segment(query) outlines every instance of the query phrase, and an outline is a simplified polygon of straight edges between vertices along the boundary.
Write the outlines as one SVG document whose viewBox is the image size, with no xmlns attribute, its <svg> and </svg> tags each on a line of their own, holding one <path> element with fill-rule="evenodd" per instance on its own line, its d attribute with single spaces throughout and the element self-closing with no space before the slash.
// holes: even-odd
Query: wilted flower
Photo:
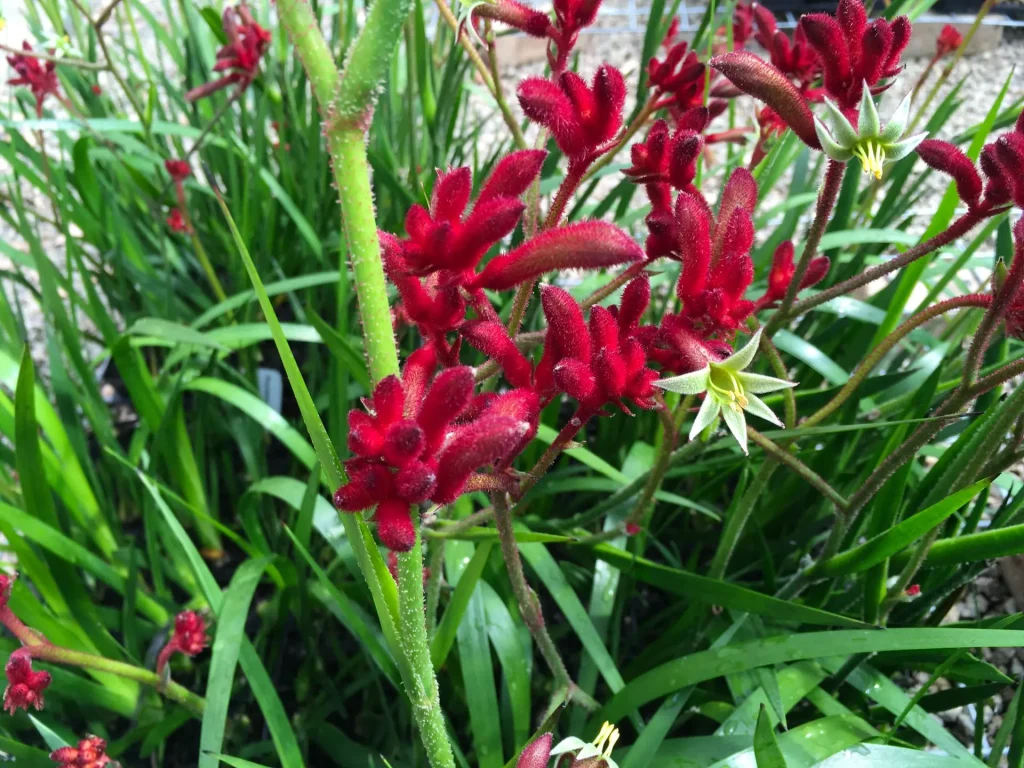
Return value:
<svg viewBox="0 0 1024 768">
<path fill-rule="evenodd" d="M 110 759 L 105 752 L 107 744 L 104 739 L 93 735 L 79 741 L 76 747 L 62 747 L 50 753 L 50 760 L 60 764 L 59 768 L 98 768 L 110 764 Z"/>
<path fill-rule="evenodd" d="M 8 62 L 18 76 L 8 81 L 8 85 L 17 86 L 23 85 L 29 87 L 36 101 L 36 116 L 41 118 L 44 99 L 48 95 L 59 96 L 59 84 L 55 69 L 57 64 L 53 61 L 42 62 L 31 54 L 33 49 L 28 42 L 24 41 L 22 45 L 25 54 L 14 54 L 7 57 Z"/>
<path fill-rule="evenodd" d="M 156 670 L 159 674 L 163 670 L 172 655 L 179 652 L 190 657 L 198 655 L 207 647 L 208 641 L 206 620 L 199 613 L 189 610 L 180 613 L 176 616 L 172 635 L 161 651 L 157 659 Z"/>
<path fill-rule="evenodd" d="M 44 705 L 44 692 L 51 682 L 51 676 L 47 671 L 33 671 L 30 649 L 24 647 L 12 652 L 5 668 L 8 684 L 4 693 L 3 709 L 13 715 L 20 707 L 27 710 L 30 706 L 41 711 Z"/>
<path fill-rule="evenodd" d="M 901 140 L 909 117 L 910 105 L 910 96 L 905 97 L 885 126 L 881 126 L 878 114 L 866 83 L 863 89 L 857 128 L 853 127 L 841 110 L 829 100 L 824 100 L 834 127 L 831 134 L 819 119 L 815 117 L 815 128 L 824 152 L 832 159 L 841 162 L 846 162 L 854 157 L 859 158 L 864 172 L 873 175 L 878 179 L 882 178 L 883 165 L 899 160 L 908 155 L 928 136 L 923 132 Z"/>
<path fill-rule="evenodd" d="M 214 68 L 214 72 L 228 72 L 224 76 L 189 91 L 185 96 L 186 101 L 193 101 L 210 95 L 233 84 L 237 84 L 239 91 L 243 90 L 257 77 L 260 61 L 271 41 L 271 34 L 257 23 L 244 3 L 225 8 L 222 16 L 223 28 L 228 41 L 216 54 L 217 62 Z"/>
<path fill-rule="evenodd" d="M 761 333 L 760 328 L 745 346 L 721 362 L 710 361 L 700 370 L 655 382 L 654 386 L 687 395 L 706 394 L 689 435 L 690 441 L 723 416 L 729 430 L 746 454 L 747 440 L 745 411 L 782 427 L 783 424 L 757 395 L 797 386 L 794 382 L 744 371 L 752 361 L 759 344 Z"/>
</svg>

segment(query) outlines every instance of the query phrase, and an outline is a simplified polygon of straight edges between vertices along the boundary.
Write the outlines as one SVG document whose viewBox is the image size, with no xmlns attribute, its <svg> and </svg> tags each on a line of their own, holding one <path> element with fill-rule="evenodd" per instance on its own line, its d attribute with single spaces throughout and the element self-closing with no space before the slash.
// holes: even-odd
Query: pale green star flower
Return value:
<svg viewBox="0 0 1024 768">
<path fill-rule="evenodd" d="M 824 152 L 829 158 L 845 163 L 854 157 L 860 159 L 864 172 L 881 179 L 883 165 L 897 161 L 910 154 L 927 136 L 926 131 L 900 140 L 906 128 L 910 112 L 910 95 L 905 97 L 884 127 L 881 126 L 879 116 L 869 89 L 865 82 L 856 130 L 839 108 L 826 97 L 825 104 L 832 122 L 832 133 L 828 130 L 818 117 L 814 117 L 815 130 Z"/>
<path fill-rule="evenodd" d="M 619 738 L 619 731 L 611 723 L 605 721 L 598 735 L 593 742 L 588 743 L 577 737 L 571 736 L 564 739 L 551 749 L 550 753 L 551 757 L 571 752 L 575 754 L 573 764 L 593 758 L 601 758 L 608 768 L 618 768 L 617 764 L 610 756 L 615 745 Z"/>
<path fill-rule="evenodd" d="M 748 453 L 745 411 L 779 426 L 784 425 L 757 395 L 773 392 L 797 386 L 795 382 L 746 372 L 757 350 L 762 332 L 759 328 L 746 345 L 721 362 L 712 362 L 698 371 L 654 382 L 656 387 L 687 395 L 707 393 L 689 435 L 691 441 L 706 428 L 716 423 L 720 415 L 744 452 Z"/>
</svg>

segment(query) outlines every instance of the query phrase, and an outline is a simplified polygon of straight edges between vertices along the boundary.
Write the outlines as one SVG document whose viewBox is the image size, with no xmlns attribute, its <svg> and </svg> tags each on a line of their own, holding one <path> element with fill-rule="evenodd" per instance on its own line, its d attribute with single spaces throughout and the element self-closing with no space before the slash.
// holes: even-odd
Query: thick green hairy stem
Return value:
<svg viewBox="0 0 1024 768">
<path fill-rule="evenodd" d="M 364 26 L 351 49 L 344 73 L 337 72 L 331 51 L 317 25 L 316 17 L 305 0 L 281 0 L 278 5 L 280 16 L 289 29 L 325 118 L 325 126 L 342 213 L 342 221 L 351 254 L 351 261 L 370 372 L 374 382 L 400 371 L 380 252 L 364 133 L 369 129 L 376 92 L 388 70 L 410 7 L 410 0 L 379 0 L 372 6 Z M 409 671 L 404 676 L 412 710 L 432 768 L 454 768 L 454 758 L 445 727 L 428 646 L 422 579 L 422 552 L 419 536 L 413 549 L 399 557 L 397 639 Z"/>
</svg>

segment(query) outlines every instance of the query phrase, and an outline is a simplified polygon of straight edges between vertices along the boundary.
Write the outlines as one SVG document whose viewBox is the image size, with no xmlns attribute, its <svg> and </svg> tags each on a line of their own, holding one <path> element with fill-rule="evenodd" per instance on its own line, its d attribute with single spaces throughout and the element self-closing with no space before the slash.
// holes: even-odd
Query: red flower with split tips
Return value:
<svg viewBox="0 0 1024 768">
<path fill-rule="evenodd" d="M 260 61 L 271 41 L 271 34 L 256 22 L 245 3 L 225 8 L 222 17 L 223 29 L 228 41 L 216 54 L 217 62 L 214 68 L 214 72 L 228 72 L 222 77 L 191 90 L 185 94 L 186 101 L 194 101 L 235 84 L 241 93 L 258 75 Z"/>
<path fill-rule="evenodd" d="M 60 764 L 59 768 L 99 768 L 110 764 L 110 759 L 106 754 L 106 741 L 100 737 L 90 736 L 79 741 L 76 747 L 62 747 L 50 753 L 50 760 Z"/>
<path fill-rule="evenodd" d="M 961 46 L 963 39 L 957 28 L 950 24 L 946 24 L 941 31 L 936 40 L 936 52 L 934 58 L 936 60 L 940 59 L 954 52 Z"/>
<path fill-rule="evenodd" d="M 7 61 L 18 76 L 9 80 L 7 85 L 29 87 L 36 101 L 36 115 L 41 118 L 43 103 L 47 95 L 59 96 L 59 84 L 56 72 L 56 61 L 41 61 L 32 55 L 32 46 L 25 40 L 21 48 L 27 53 L 21 54 L 14 54 L 7 57 Z"/>
<path fill-rule="evenodd" d="M 156 669 L 157 673 L 161 673 L 174 653 L 181 653 L 190 657 L 196 656 L 206 648 L 208 643 L 207 624 L 202 615 L 194 611 L 189 610 L 180 613 L 176 616 L 172 636 L 160 653 L 157 660 Z"/>
<path fill-rule="evenodd" d="M 3 709 L 13 715 L 19 708 L 27 709 L 31 707 L 42 711 L 44 704 L 44 692 L 51 682 L 51 676 L 47 671 L 33 671 L 30 648 L 22 647 L 12 653 L 5 667 L 8 684 L 4 693 Z"/>
<path fill-rule="evenodd" d="M 411 506 L 431 499 L 440 504 L 449 504 L 465 491 L 479 467 L 512 457 L 526 435 L 534 431 L 539 408 L 535 397 L 508 394 L 488 399 L 472 414 L 474 379 L 471 369 L 463 366 L 446 369 L 429 383 L 437 361 L 430 346 L 418 350 L 407 362 L 401 379 L 392 375 L 378 382 L 369 404 L 370 412 L 354 410 L 349 413 L 348 447 L 357 456 L 344 464 L 350 480 L 336 491 L 334 501 L 338 508 L 352 513 L 376 506 L 374 517 L 382 543 L 392 551 L 408 551 L 415 542 L 416 530 L 411 517 Z M 457 424 L 459 417 L 469 417 Z"/>
<path fill-rule="evenodd" d="M 794 248 L 792 242 L 787 240 L 783 242 L 776 248 L 768 278 L 768 284 L 766 292 L 756 304 L 758 310 L 772 305 L 784 299 L 794 278 L 796 268 L 794 262 Z M 800 282 L 800 289 L 812 286 L 824 279 L 828 272 L 830 265 L 830 259 L 825 256 L 820 256 L 811 259 L 804 275 Z"/>
<path fill-rule="evenodd" d="M 549 129 L 557 145 L 570 160 L 570 169 L 576 168 L 579 172 L 610 147 L 621 126 L 626 93 L 626 88 L 622 73 L 606 64 L 598 68 L 589 86 L 580 76 L 573 72 L 565 72 L 555 81 L 534 77 L 525 79 L 519 84 L 517 92 L 520 104 L 527 117 Z"/>
</svg>

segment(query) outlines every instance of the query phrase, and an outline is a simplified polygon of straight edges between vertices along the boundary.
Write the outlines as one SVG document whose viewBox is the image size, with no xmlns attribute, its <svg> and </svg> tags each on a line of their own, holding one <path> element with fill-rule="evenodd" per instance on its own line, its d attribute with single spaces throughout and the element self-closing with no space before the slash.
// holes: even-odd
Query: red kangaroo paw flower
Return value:
<svg viewBox="0 0 1024 768">
<path fill-rule="evenodd" d="M 50 753 L 50 759 L 59 764 L 58 768 L 98 768 L 112 764 L 105 752 L 107 745 L 104 739 L 96 736 L 90 736 L 79 741 L 76 747 L 62 747 Z"/>
<path fill-rule="evenodd" d="M 422 400 L 425 394 L 431 378 L 437 366 L 437 357 L 435 349 L 431 343 L 417 349 L 406 358 L 402 373 L 402 383 L 405 394 L 405 406 L 403 410 L 403 415 L 408 418 L 414 418 L 416 414 L 416 407 Z"/>
<path fill-rule="evenodd" d="M 357 455 L 365 457 L 375 457 L 380 455 L 383 449 L 384 441 L 383 431 L 378 427 L 374 418 L 362 411 L 353 410 L 348 413 L 349 432 L 347 442 L 349 449 Z"/>
<path fill-rule="evenodd" d="M 696 163 L 704 145 L 704 139 L 700 134 L 685 130 L 678 130 L 674 136 L 671 144 L 668 168 L 668 181 L 675 188 L 679 190 L 686 190 L 693 181 L 696 175 Z"/>
<path fill-rule="evenodd" d="M 744 168 L 737 168 L 731 175 L 723 190 L 717 220 L 717 224 L 714 230 L 714 245 L 712 255 L 712 264 L 716 264 L 722 256 L 725 245 L 726 230 L 732 221 L 734 211 L 741 209 L 752 215 L 758 201 L 758 189 L 757 184 L 751 173 Z"/>
<path fill-rule="evenodd" d="M 683 264 L 677 286 L 677 296 L 684 302 L 699 295 L 706 287 L 709 267 L 711 262 L 710 213 L 696 198 L 689 195 L 679 195 L 676 206 L 676 218 L 679 228 L 679 246 L 682 257 Z"/>
<path fill-rule="evenodd" d="M 357 512 L 369 508 L 391 495 L 393 490 L 392 476 L 386 465 L 379 461 L 351 460 L 344 463 L 350 482 L 340 487 L 334 494 L 335 507 L 348 512 Z"/>
<path fill-rule="evenodd" d="M 451 504 L 460 494 L 470 475 L 482 466 L 498 461 L 514 450 L 531 427 L 529 423 L 513 417 L 487 414 L 460 428 L 438 458 L 437 485 L 432 498 L 437 504 Z"/>
<path fill-rule="evenodd" d="M 25 54 L 14 54 L 7 57 L 7 61 L 17 76 L 7 81 L 10 86 L 27 86 L 31 91 L 36 101 L 36 115 L 41 118 L 43 103 L 47 95 L 59 96 L 59 82 L 55 71 L 57 62 L 51 61 L 42 62 L 31 54 L 32 46 L 25 40 L 22 45 Z"/>
<path fill-rule="evenodd" d="M 214 67 L 214 71 L 228 71 L 228 75 L 212 82 L 196 88 L 185 94 L 186 101 L 194 101 L 237 82 L 243 88 L 248 86 L 258 75 L 260 60 L 270 45 L 271 34 L 255 21 L 245 4 L 241 2 L 238 6 L 224 8 L 223 17 L 223 27 L 229 42 L 216 53 L 217 63 Z"/>
<path fill-rule="evenodd" d="M 580 306 L 565 290 L 552 286 L 544 286 L 541 290 L 541 298 L 543 311 L 548 324 L 548 329 L 545 347 L 545 356 L 550 349 L 561 359 L 571 357 L 585 362 L 589 360 L 591 352 L 589 336 Z"/>
<path fill-rule="evenodd" d="M 191 168 L 189 164 L 186 160 L 174 159 L 167 159 L 165 162 L 165 167 L 174 182 L 181 182 L 188 178 L 191 174 Z"/>
<path fill-rule="evenodd" d="M 529 387 L 532 379 L 532 366 L 510 337 L 504 325 L 496 321 L 479 321 L 465 324 L 460 332 L 469 343 L 489 357 L 493 358 L 503 370 L 506 379 L 515 387 Z"/>
<path fill-rule="evenodd" d="M 188 231 L 188 225 L 184 218 L 182 211 L 178 208 L 173 208 L 167 217 L 166 222 L 168 226 L 173 232 L 180 233 Z"/>
<path fill-rule="evenodd" d="M 416 533 L 411 516 L 410 506 L 408 502 L 395 498 L 391 498 L 381 502 L 378 506 L 373 518 L 377 525 L 377 533 L 382 543 L 389 549 L 396 552 L 405 552 L 410 550 L 415 543 Z"/>
<path fill-rule="evenodd" d="M 468 408 L 473 397 L 474 377 L 471 369 L 465 365 L 442 371 L 435 379 L 423 400 L 417 419 L 426 434 L 428 459 L 441 447 L 447 427 Z"/>
<path fill-rule="evenodd" d="M 51 682 L 51 675 L 44 671 L 33 671 L 32 660 L 29 649 L 21 648 L 11 654 L 5 668 L 8 683 L 4 695 L 3 709 L 13 715 L 20 708 L 27 709 L 31 707 L 41 711 L 44 706 L 44 692 Z"/>
<path fill-rule="evenodd" d="M 764 296 L 758 301 L 758 306 L 767 306 L 784 298 L 792 281 L 795 272 L 793 244 L 789 241 L 784 241 L 777 248 L 774 254 L 771 269 L 769 273 L 767 290 Z M 823 256 L 812 259 L 800 284 L 800 289 L 814 285 L 822 280 L 826 276 L 830 266 L 829 258 Z"/>
<path fill-rule="evenodd" d="M 641 274 L 629 282 L 623 292 L 622 298 L 618 308 L 617 321 L 621 332 L 628 335 L 634 333 L 639 326 L 640 321 L 649 304 L 651 295 L 650 281 L 645 274 Z"/>
<path fill-rule="evenodd" d="M 918 146 L 917 151 L 920 158 L 930 167 L 948 175 L 954 179 L 959 197 L 972 209 L 978 206 L 982 192 L 982 181 L 973 163 L 961 149 L 951 143 L 939 140 L 927 139 Z"/>
<path fill-rule="evenodd" d="M 936 48 L 935 59 L 939 59 L 944 57 L 957 50 L 962 43 L 963 38 L 959 31 L 952 25 L 946 24 L 941 31 L 936 40 Z"/>
<path fill-rule="evenodd" d="M 173 653 L 180 653 L 192 657 L 202 652 L 208 646 L 207 624 L 204 618 L 198 613 L 194 611 L 183 611 L 176 616 L 172 635 L 159 653 L 156 664 L 157 674 L 162 673 Z"/>
<path fill-rule="evenodd" d="M 394 483 L 395 491 L 399 498 L 411 504 L 420 503 L 427 500 L 433 492 L 436 484 L 436 475 L 434 469 L 428 464 L 418 460 L 410 462 L 397 473 Z"/>
<path fill-rule="evenodd" d="M 668 125 L 665 120 L 658 120 L 652 126 L 645 140 L 632 145 L 630 150 L 632 166 L 622 172 L 637 182 L 643 183 L 663 180 L 666 176 L 667 170 L 667 153 L 670 135 Z"/>
<path fill-rule="evenodd" d="M 395 422 L 402 417 L 405 399 L 405 393 L 401 382 L 397 376 L 392 375 L 383 379 L 376 385 L 372 397 L 372 407 L 378 423 L 385 425 Z"/>
<path fill-rule="evenodd" d="M 567 269 L 591 269 L 605 267 L 644 259 L 643 251 L 626 232 L 611 224 L 601 221 L 583 221 L 545 231 L 509 253 L 493 258 L 472 282 L 470 287 L 497 290 L 508 289 L 551 271 Z"/>
<path fill-rule="evenodd" d="M 451 248 L 452 257 L 448 267 L 453 270 L 463 270 L 473 268 L 492 245 L 512 232 L 515 228 L 525 208 L 525 204 L 516 198 L 501 196 L 478 203 L 453 241 Z"/>
<path fill-rule="evenodd" d="M 805 144 L 815 149 L 821 149 L 814 127 L 813 116 L 804 98 L 779 70 L 749 52 L 738 51 L 714 57 L 709 64 L 743 91 L 766 103 L 777 113 Z"/>
<path fill-rule="evenodd" d="M 517 198 L 524 194 L 540 173 L 547 154 L 546 150 L 520 150 L 507 155 L 498 162 L 482 189 L 477 200 L 477 206 L 494 197 L 504 196 Z"/>
<path fill-rule="evenodd" d="M 385 432 L 382 454 L 386 462 L 394 467 L 403 467 L 410 462 L 421 456 L 426 446 L 426 438 L 423 429 L 414 421 L 403 419 L 388 426 Z"/>
</svg>

